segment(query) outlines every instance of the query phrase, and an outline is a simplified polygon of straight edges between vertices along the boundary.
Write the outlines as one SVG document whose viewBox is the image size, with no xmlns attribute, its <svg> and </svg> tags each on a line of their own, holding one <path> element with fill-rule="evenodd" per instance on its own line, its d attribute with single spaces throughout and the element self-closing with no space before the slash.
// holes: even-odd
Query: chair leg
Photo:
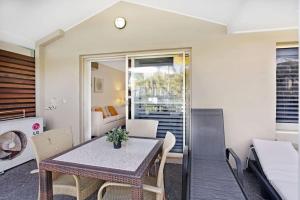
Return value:
<svg viewBox="0 0 300 200">
<path fill-rule="evenodd" d="M 40 182 L 39 182 L 39 185 L 38 185 L 38 197 L 37 197 L 37 200 L 40 200 Z M 39 180 L 40 181 L 40 180 Z"/>
<path fill-rule="evenodd" d="M 81 194 L 78 194 L 76 200 L 84 200 L 84 199 Z"/>
<path fill-rule="evenodd" d="M 77 195 L 76 200 L 84 200 L 85 199 L 81 193 L 77 193 Z"/>
</svg>

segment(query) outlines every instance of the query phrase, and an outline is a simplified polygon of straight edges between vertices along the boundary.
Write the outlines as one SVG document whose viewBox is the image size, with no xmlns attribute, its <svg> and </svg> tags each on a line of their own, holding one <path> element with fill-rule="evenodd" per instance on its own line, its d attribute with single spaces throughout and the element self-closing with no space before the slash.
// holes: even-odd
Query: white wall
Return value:
<svg viewBox="0 0 300 200">
<path fill-rule="evenodd" d="M 226 27 L 183 16 L 144 7 L 121 2 L 73 28 L 66 32 L 63 37 L 50 44 L 44 48 L 44 98 L 46 103 L 52 96 L 63 96 L 69 102 L 54 112 L 45 111 L 44 116 L 50 129 L 71 125 L 73 129 L 75 142 L 79 142 L 79 76 L 79 56 L 90 54 L 174 48 L 187 47 L 192 47 L 192 108 L 224 108 L 226 144 L 236 150 L 241 157 L 245 159 L 252 137 L 269 138 L 275 138 L 275 105 L 276 101 L 275 90 L 275 54 L 276 42 L 297 41 L 297 31 L 286 31 L 231 35 L 226 34 Z M 126 28 L 122 30 L 117 30 L 113 23 L 116 16 L 124 16 L 128 23 Z"/>
<path fill-rule="evenodd" d="M 124 100 L 125 94 L 125 72 L 118 70 L 108 66 L 103 65 L 99 65 L 99 66 L 98 70 L 93 70 L 92 73 L 92 81 L 94 81 L 94 77 L 101 78 L 103 81 L 103 92 L 99 93 L 92 91 L 92 106 L 99 106 L 116 105 L 116 106 L 121 104 L 120 100 Z M 124 64 L 125 66 L 125 62 L 124 60 Z"/>
</svg>

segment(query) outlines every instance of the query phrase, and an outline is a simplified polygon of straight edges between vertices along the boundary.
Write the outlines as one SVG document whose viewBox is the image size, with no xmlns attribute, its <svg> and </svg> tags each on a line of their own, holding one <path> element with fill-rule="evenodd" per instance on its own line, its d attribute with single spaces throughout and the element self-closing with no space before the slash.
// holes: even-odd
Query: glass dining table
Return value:
<svg viewBox="0 0 300 200">
<path fill-rule="evenodd" d="M 113 182 L 124 183 L 132 185 L 131 190 L 133 200 L 143 200 L 143 178 L 162 150 L 163 140 L 159 139 L 151 139 L 130 137 L 128 141 L 123 143 L 121 149 L 114 149 L 112 143 L 106 141 L 106 136 L 102 136 L 86 142 L 74 147 L 71 149 L 40 162 L 39 166 L 40 174 L 40 196 L 41 200 L 53 200 L 52 176 L 52 172 L 57 172 L 67 174 L 99 179 Z"/>
</svg>

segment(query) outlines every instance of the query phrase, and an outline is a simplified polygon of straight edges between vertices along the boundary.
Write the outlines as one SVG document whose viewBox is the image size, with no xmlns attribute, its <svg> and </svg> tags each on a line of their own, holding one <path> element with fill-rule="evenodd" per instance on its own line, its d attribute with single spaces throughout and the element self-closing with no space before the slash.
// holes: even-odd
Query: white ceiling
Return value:
<svg viewBox="0 0 300 200">
<path fill-rule="evenodd" d="M 271 30 L 294 29 L 298 26 L 298 0 L 125 0 L 125 1 L 155 8 L 193 17 L 225 25 L 228 27 L 229 33 L 251 32 Z M 35 42 L 50 33 L 58 29 L 68 30 L 71 27 L 117 3 L 120 0 L 0 0 L 0 40 L 16 44 L 30 48 L 34 48 Z"/>
</svg>

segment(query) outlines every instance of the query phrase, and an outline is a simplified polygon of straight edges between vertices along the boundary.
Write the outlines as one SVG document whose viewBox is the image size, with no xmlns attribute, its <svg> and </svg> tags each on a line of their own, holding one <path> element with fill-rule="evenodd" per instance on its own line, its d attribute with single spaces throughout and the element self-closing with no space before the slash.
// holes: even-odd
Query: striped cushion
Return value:
<svg viewBox="0 0 300 200">
<path fill-rule="evenodd" d="M 106 116 L 104 117 L 108 117 L 112 115 L 111 114 L 108 109 L 108 106 L 105 106 L 103 112 L 103 114 Z"/>
</svg>

